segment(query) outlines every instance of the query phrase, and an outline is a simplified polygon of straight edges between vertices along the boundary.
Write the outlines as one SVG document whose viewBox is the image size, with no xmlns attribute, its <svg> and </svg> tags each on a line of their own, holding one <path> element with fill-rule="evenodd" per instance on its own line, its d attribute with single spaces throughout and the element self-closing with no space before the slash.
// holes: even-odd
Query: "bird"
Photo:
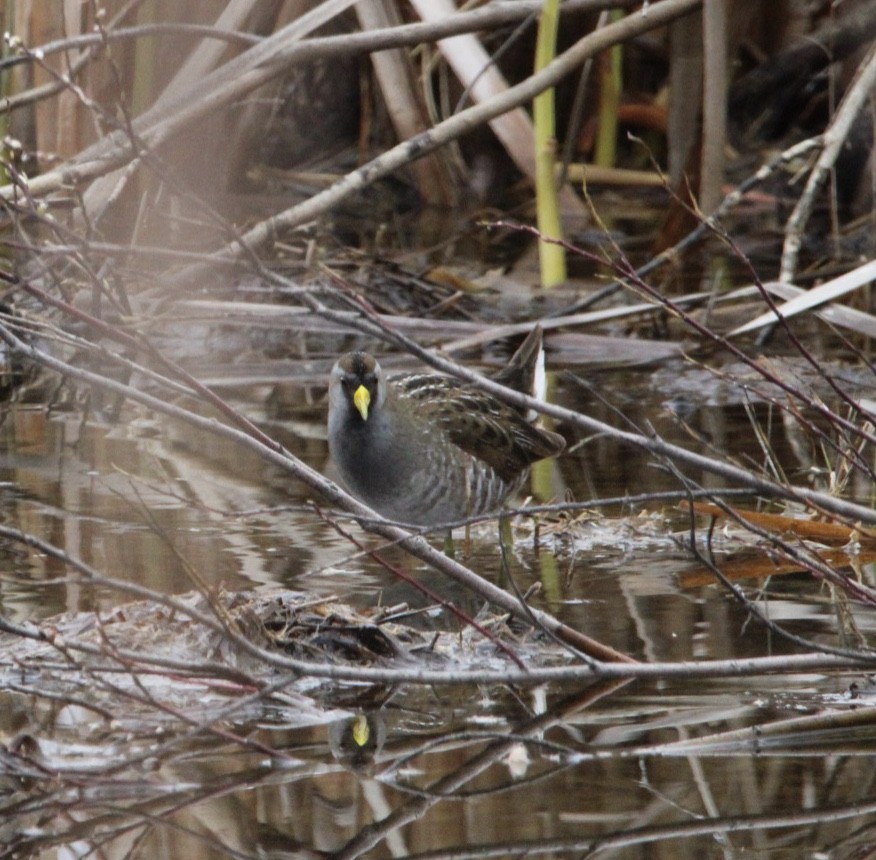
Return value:
<svg viewBox="0 0 876 860">
<path fill-rule="evenodd" d="M 331 371 L 329 387 L 328 431 L 329 450 L 344 485 L 353 495 L 386 518 L 413 527 L 431 527 L 449 524 L 496 511 L 523 484 L 533 462 L 561 454 L 566 444 L 562 436 L 533 424 L 536 413 L 515 407 L 469 383 L 447 375 L 423 372 L 387 377 L 374 355 L 355 350 L 340 357 Z M 491 376 L 493 380 L 523 393 L 543 397 L 544 361 L 542 328 L 536 325 L 503 369 Z"/>
</svg>

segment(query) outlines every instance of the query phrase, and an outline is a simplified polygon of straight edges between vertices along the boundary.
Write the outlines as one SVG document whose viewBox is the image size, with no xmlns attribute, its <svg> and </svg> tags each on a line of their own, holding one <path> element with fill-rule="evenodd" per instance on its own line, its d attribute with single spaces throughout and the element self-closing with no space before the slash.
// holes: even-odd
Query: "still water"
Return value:
<svg viewBox="0 0 876 860">
<path fill-rule="evenodd" d="M 269 701 L 247 697 L 235 679 L 176 679 L 171 668 L 142 679 L 121 671 L 115 684 L 65 664 L 63 649 L 49 650 L 41 671 L 22 661 L 33 643 L 7 636 L 0 639 L 0 857 L 440 857 L 589 856 L 625 858 L 862 857 L 876 849 L 872 688 L 867 672 L 519 688 L 496 684 L 452 687 L 339 684 L 301 677 Z M 498 660 L 493 650 L 325 523 L 311 494 L 240 447 L 131 407 L 115 422 L 21 405 L 8 408 L 0 433 L 0 518 L 117 582 L 135 583 L 166 595 L 245 592 L 260 601 L 286 589 L 371 612 L 378 606 L 409 607 L 403 618 L 425 641 L 440 635 L 465 658 Z M 670 504 L 549 517 L 536 533 L 527 519 L 514 525 L 514 545 L 503 566 L 495 524 L 478 527 L 456 550 L 472 570 L 522 592 L 540 583 L 533 601 L 599 641 L 647 662 L 792 654 L 796 647 L 762 628 L 720 585 L 685 586 L 681 574 L 691 566 L 686 517 Z M 756 424 L 797 480 L 818 480 L 818 457 L 766 408 L 706 394 L 700 378 L 682 364 L 649 373 L 617 373 L 591 378 L 599 397 L 561 383 L 557 397 L 612 423 L 616 404 L 628 419 L 688 447 L 760 461 Z M 120 625 L 133 651 L 161 642 L 176 659 L 232 660 L 218 648 L 189 655 L 204 643 L 169 609 L 143 618 L 112 582 L 90 583 L 61 560 L 24 543 L 1 543 L 0 612 L 15 625 L 45 622 L 65 635 Z M 547 476 L 558 496 L 581 500 L 678 488 L 675 478 L 645 455 L 599 438 L 583 440 Z M 837 603 L 825 589 L 801 574 L 748 584 L 761 609 L 788 631 L 831 645 L 845 645 L 849 631 L 872 637 L 873 611 Z M 328 471 L 321 384 L 286 387 L 283 409 L 270 385 L 227 392 L 234 403 L 307 463 Z M 474 614 L 480 603 L 391 546 L 385 558 Z M 555 646 L 521 629 L 515 647 L 527 659 Z M 344 523 L 368 547 L 381 543 Z"/>
</svg>

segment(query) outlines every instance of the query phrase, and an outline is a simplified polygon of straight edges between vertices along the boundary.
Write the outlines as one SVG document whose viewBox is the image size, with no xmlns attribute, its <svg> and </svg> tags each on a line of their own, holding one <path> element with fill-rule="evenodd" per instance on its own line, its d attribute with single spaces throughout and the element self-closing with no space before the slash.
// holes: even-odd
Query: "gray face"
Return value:
<svg viewBox="0 0 876 860">
<path fill-rule="evenodd" d="M 382 370 L 372 355 L 362 352 L 352 352 L 344 355 L 336 363 L 331 373 L 329 391 L 329 429 L 331 434 L 333 426 L 337 427 L 341 423 L 359 420 L 365 422 L 373 411 L 381 407 L 385 396 L 385 388 Z"/>
<path fill-rule="evenodd" d="M 408 482 L 413 471 L 410 462 L 405 465 L 404 446 L 400 445 L 394 431 L 394 422 L 383 407 L 387 396 L 387 384 L 379 364 L 367 353 L 355 352 L 344 355 L 333 368 L 330 379 L 328 429 L 330 451 L 344 484 L 351 493 L 386 516 L 396 519 L 401 518 L 395 504 L 399 489 Z"/>
</svg>

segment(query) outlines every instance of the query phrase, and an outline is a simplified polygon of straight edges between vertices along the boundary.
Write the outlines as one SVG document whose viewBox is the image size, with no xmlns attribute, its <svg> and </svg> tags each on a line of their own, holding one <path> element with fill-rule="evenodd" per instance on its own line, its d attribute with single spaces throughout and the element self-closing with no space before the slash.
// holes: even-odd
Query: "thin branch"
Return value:
<svg viewBox="0 0 876 860">
<path fill-rule="evenodd" d="M 632 15 L 585 36 L 551 62 L 541 71 L 490 99 L 448 118 L 431 129 L 397 145 L 341 179 L 329 188 L 303 202 L 260 223 L 211 257 L 220 262 L 238 258 L 247 247 L 251 252 L 261 249 L 279 234 L 302 225 L 325 213 L 345 198 L 417 159 L 460 137 L 506 112 L 531 101 L 535 96 L 556 84 L 592 56 L 614 45 L 655 29 L 694 11 L 701 5 L 701 0 L 664 0 L 648 7 L 647 13 Z M 209 266 L 195 265 L 185 269 L 169 280 L 169 286 L 178 288 L 209 275 Z"/>
<path fill-rule="evenodd" d="M 313 468 L 305 464 L 272 440 L 263 441 L 261 431 L 257 436 L 227 426 L 102 375 L 69 364 L 20 339 L 8 326 L 0 323 L 0 338 L 25 357 L 66 376 L 124 395 L 149 408 L 182 420 L 206 431 L 223 435 L 255 450 L 265 459 L 291 474 L 335 504 L 359 516 L 366 522 L 374 521 L 367 529 L 397 542 L 406 550 L 497 606 L 526 620 L 533 612 L 541 624 L 575 648 L 600 660 L 630 661 L 629 657 L 574 630 L 547 613 L 530 607 L 523 607 L 508 593 L 484 579 L 463 565 L 435 549 L 423 538 L 387 523 L 374 511 L 356 500 Z"/>
<path fill-rule="evenodd" d="M 295 64 L 340 55 L 348 56 L 419 44 L 518 20 L 538 8 L 540 2 L 517 0 L 469 12 L 460 13 L 445 21 L 427 24 L 417 24 L 295 42 L 289 35 L 300 32 L 301 19 L 260 41 L 247 51 L 206 76 L 171 102 L 151 108 L 135 120 L 133 131 L 153 149 L 174 133 L 242 97 L 257 87 L 286 72 Z M 116 133 L 104 138 L 82 151 L 72 160 L 31 180 L 32 194 L 42 195 L 101 176 L 125 164 L 134 154 L 125 135 Z M 563 5 L 564 10 L 600 9 L 635 4 L 635 0 L 571 0 Z M 15 187 L 7 185 L 0 188 L 0 196 L 15 200 Z M 684 0 L 694 7 L 698 0 Z"/>
</svg>

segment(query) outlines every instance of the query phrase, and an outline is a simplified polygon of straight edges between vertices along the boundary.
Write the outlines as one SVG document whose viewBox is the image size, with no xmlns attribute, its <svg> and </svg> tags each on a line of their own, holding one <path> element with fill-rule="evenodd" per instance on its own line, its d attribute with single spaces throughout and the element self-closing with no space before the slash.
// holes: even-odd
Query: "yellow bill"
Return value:
<svg viewBox="0 0 876 860">
<path fill-rule="evenodd" d="M 355 719 L 352 726 L 352 736 L 355 743 L 360 747 L 365 747 L 370 739 L 370 728 L 366 717 L 360 714 Z"/>
<path fill-rule="evenodd" d="M 356 408 L 362 417 L 363 421 L 367 421 L 369 408 L 371 399 L 371 396 L 368 390 L 364 385 L 360 385 L 355 392 L 353 396 L 353 402 Z"/>
</svg>

